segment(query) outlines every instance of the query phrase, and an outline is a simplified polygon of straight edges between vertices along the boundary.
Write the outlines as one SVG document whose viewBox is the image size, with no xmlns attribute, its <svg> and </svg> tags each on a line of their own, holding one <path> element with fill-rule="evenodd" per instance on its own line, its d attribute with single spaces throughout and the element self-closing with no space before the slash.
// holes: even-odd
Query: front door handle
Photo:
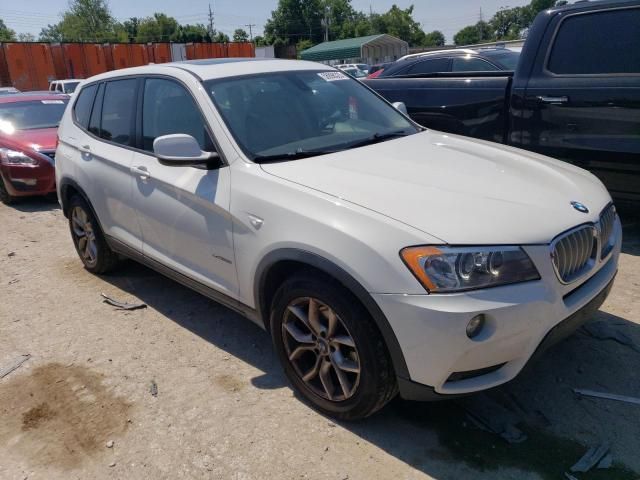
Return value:
<svg viewBox="0 0 640 480">
<path fill-rule="evenodd" d="M 132 174 L 136 175 L 141 178 L 140 179 L 144 181 L 152 177 L 146 167 L 142 166 L 133 166 L 129 168 Z"/>
<path fill-rule="evenodd" d="M 569 101 L 569 97 L 565 96 L 538 96 L 537 98 L 541 103 L 556 104 L 561 104 L 566 103 Z"/>
<path fill-rule="evenodd" d="M 91 151 L 90 145 L 83 145 L 78 149 L 83 153 L 90 153 Z"/>
</svg>

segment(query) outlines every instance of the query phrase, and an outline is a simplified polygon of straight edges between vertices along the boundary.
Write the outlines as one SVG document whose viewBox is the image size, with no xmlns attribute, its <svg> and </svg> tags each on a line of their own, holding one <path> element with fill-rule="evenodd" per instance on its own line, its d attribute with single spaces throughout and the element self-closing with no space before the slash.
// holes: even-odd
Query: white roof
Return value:
<svg viewBox="0 0 640 480">
<path fill-rule="evenodd" d="M 81 79 L 63 79 L 61 80 L 52 80 L 51 83 L 63 83 L 61 84 L 70 83 L 74 83 L 84 81 Z"/>
<path fill-rule="evenodd" d="M 169 74 L 177 69 L 189 71 L 204 80 L 251 74 L 286 71 L 323 70 L 336 70 L 332 67 L 314 62 L 293 60 L 248 58 L 226 58 L 224 59 L 209 59 L 159 64 L 152 64 L 145 66 L 115 70 L 92 77 L 88 80 L 100 80 L 127 75 L 161 73 Z"/>
</svg>

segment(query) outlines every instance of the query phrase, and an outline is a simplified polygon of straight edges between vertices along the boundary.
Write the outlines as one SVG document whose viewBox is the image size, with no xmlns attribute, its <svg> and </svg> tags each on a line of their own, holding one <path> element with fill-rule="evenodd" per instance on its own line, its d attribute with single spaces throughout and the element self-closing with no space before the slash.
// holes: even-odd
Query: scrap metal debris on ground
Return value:
<svg viewBox="0 0 640 480">
<path fill-rule="evenodd" d="M 618 401 L 640 405 L 640 398 L 608 393 L 604 392 L 599 392 L 586 389 L 580 389 L 574 388 L 573 391 L 577 394 L 582 396 L 586 396 L 606 399 Z"/>
<path fill-rule="evenodd" d="M 585 324 L 582 328 L 585 333 L 594 338 L 602 340 L 611 340 L 628 347 L 640 353 L 640 346 L 635 343 L 628 335 L 615 328 L 607 321 L 595 321 Z"/>
<path fill-rule="evenodd" d="M 150 392 L 152 396 L 157 397 L 158 393 L 158 387 L 154 379 L 153 381 L 152 379 L 150 387 Z"/>
<path fill-rule="evenodd" d="M 610 446 L 608 442 L 604 442 L 596 447 L 589 448 L 585 454 L 569 469 L 573 473 L 586 473 L 602 461 L 609 452 Z"/>
<path fill-rule="evenodd" d="M 499 435 L 505 440 L 510 443 L 521 443 L 527 440 L 528 436 L 515 425 L 520 421 L 519 417 L 498 403 L 493 400 L 486 394 L 480 394 L 471 398 L 458 400 L 458 404 L 462 406 L 467 413 L 469 420 L 479 428 L 492 432 Z"/>
<path fill-rule="evenodd" d="M 0 380 L 6 376 L 18 368 L 31 357 L 30 353 L 19 357 L 12 363 L 0 369 Z"/>
<path fill-rule="evenodd" d="M 118 301 L 111 298 L 102 292 L 101 295 L 104 299 L 103 302 L 107 304 L 111 305 L 115 307 L 119 310 L 125 310 L 129 311 L 134 310 L 147 308 L 147 305 L 144 303 L 139 303 L 135 304 L 123 302 Z"/>
</svg>

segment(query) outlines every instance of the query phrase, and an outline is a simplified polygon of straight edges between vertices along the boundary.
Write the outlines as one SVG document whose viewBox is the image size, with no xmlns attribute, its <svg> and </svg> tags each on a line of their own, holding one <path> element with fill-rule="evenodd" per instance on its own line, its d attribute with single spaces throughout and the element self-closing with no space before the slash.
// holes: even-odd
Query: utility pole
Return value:
<svg viewBox="0 0 640 480">
<path fill-rule="evenodd" d="M 483 14 L 482 9 L 480 6 L 479 21 L 479 39 L 481 43 L 483 39 Z"/>
<path fill-rule="evenodd" d="M 330 6 L 327 5 L 325 9 L 325 15 L 322 24 L 324 26 L 325 30 L 324 41 L 327 42 L 329 41 L 329 27 L 331 22 L 329 17 L 330 11 Z"/>
<path fill-rule="evenodd" d="M 214 14 L 210 3 L 209 5 L 209 9 L 208 18 L 209 22 L 208 29 L 208 33 L 212 38 L 215 32 L 214 27 Z"/>
<path fill-rule="evenodd" d="M 256 24 L 245 24 L 245 26 L 249 28 L 250 38 L 251 41 L 253 41 L 252 28 L 256 26 Z"/>
</svg>

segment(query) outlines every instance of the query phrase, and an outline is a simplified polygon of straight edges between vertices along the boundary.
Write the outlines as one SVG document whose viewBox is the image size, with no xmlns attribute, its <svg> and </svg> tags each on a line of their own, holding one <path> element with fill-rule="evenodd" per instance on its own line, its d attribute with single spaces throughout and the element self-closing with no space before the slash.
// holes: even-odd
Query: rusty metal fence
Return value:
<svg viewBox="0 0 640 480">
<path fill-rule="evenodd" d="M 185 44 L 167 43 L 127 44 L 6 42 L 0 44 L 0 86 L 12 86 L 22 91 L 39 90 L 47 90 L 50 81 L 57 79 L 78 78 L 82 79 L 111 70 L 144 65 L 151 63 L 166 63 L 174 60 L 214 58 L 237 57 L 255 57 L 255 47 L 253 43 L 189 43 Z M 183 58 L 172 58 L 175 52 L 185 52 Z"/>
</svg>

